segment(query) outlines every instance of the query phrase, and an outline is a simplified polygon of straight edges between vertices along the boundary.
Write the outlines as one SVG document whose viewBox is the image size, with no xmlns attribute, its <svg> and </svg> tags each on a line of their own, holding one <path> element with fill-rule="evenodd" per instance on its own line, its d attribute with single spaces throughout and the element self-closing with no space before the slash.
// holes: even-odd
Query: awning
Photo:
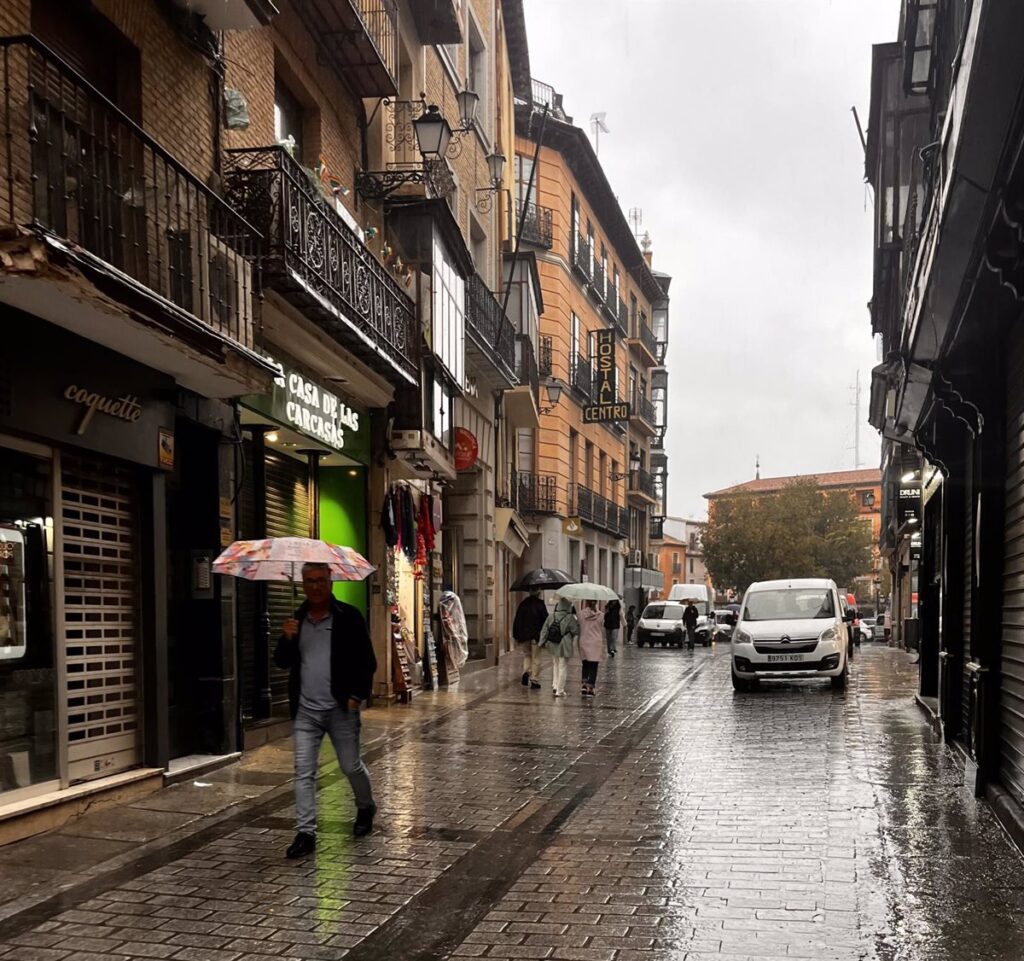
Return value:
<svg viewBox="0 0 1024 961">
<path fill-rule="evenodd" d="M 516 557 L 520 557 L 529 546 L 530 540 L 528 530 L 516 511 L 511 508 L 496 508 L 495 517 L 496 539 L 513 553 Z"/>
</svg>

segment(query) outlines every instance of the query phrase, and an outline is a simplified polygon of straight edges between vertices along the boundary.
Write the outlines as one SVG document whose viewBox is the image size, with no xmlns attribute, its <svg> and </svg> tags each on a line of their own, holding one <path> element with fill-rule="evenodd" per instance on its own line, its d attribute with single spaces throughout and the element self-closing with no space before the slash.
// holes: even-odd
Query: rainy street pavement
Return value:
<svg viewBox="0 0 1024 961">
<path fill-rule="evenodd" d="M 845 694 L 813 682 L 770 686 L 757 693 L 733 695 L 726 650 L 687 652 L 629 649 L 603 668 L 594 702 L 521 688 L 510 664 L 466 680 L 458 693 L 423 696 L 412 707 L 370 711 L 366 723 L 367 751 L 381 808 L 378 832 L 363 841 L 352 840 L 349 786 L 327 767 L 321 793 L 320 847 L 315 857 L 295 864 L 282 857 L 293 832 L 286 752 L 280 748 L 199 782 L 174 787 L 124 808 L 86 816 L 60 832 L 0 849 L 0 957 L 6 961 L 103 961 L 170 958 L 180 961 L 266 961 L 270 959 L 562 959 L 566 961 L 648 961 L 678 959 L 1020 959 L 1024 942 L 1024 865 L 985 806 L 966 795 L 956 758 L 932 733 L 911 699 L 916 670 L 904 652 L 865 646 Z"/>
</svg>

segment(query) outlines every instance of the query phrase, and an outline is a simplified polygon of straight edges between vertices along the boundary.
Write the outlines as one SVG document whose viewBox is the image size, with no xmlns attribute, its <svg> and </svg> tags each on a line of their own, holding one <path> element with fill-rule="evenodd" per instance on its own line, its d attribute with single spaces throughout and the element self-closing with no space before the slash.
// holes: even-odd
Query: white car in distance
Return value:
<svg viewBox="0 0 1024 961">
<path fill-rule="evenodd" d="M 795 579 L 759 582 L 748 587 L 731 640 L 733 686 L 736 690 L 747 691 L 757 687 L 760 681 L 768 679 L 829 678 L 833 688 L 844 689 L 849 673 L 851 612 L 846 615 L 836 584 L 828 579 Z"/>
</svg>

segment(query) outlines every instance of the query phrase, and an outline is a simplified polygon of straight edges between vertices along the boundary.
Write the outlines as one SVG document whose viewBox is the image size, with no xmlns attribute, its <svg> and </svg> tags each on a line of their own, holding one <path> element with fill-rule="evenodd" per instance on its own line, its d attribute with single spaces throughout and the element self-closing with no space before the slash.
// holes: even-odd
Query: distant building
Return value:
<svg viewBox="0 0 1024 961">
<path fill-rule="evenodd" d="M 880 585 L 881 561 L 877 547 L 881 530 L 882 476 L 878 468 L 869 469 L 756 479 L 703 495 L 709 502 L 709 517 L 713 517 L 714 510 L 717 503 L 731 496 L 742 495 L 768 495 L 778 493 L 792 483 L 809 479 L 815 480 L 820 491 L 830 493 L 847 491 L 855 498 L 861 518 L 867 524 L 871 524 L 873 552 L 872 569 L 855 585 L 841 585 L 857 591 L 859 597 L 869 596 L 876 601 Z"/>
<path fill-rule="evenodd" d="M 711 584 L 704 560 L 702 540 L 706 522 L 675 517 L 666 517 L 662 526 L 662 537 L 652 542 L 652 550 L 656 550 L 664 587 L 659 596 L 667 596 L 674 584 L 691 583 Z"/>
</svg>

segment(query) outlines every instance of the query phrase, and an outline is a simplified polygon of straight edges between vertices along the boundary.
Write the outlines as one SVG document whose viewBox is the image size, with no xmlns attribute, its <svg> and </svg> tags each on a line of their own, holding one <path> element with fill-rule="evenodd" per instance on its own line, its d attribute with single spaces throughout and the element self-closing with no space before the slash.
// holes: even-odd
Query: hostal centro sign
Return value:
<svg viewBox="0 0 1024 961">
<path fill-rule="evenodd" d="M 628 420 L 630 413 L 630 404 L 617 400 L 617 371 L 615 351 L 615 332 L 611 330 L 601 330 L 596 333 L 594 382 L 593 386 L 596 403 L 583 408 L 583 419 L 585 423 L 599 423 L 618 422 Z"/>
<path fill-rule="evenodd" d="M 309 376 L 288 366 L 279 363 L 279 375 L 275 378 L 273 394 L 269 396 L 261 395 L 247 397 L 244 402 L 249 407 L 267 415 L 283 425 L 290 427 L 334 450 L 343 452 L 354 459 L 364 462 L 369 460 L 369 424 L 367 415 Z"/>
</svg>

